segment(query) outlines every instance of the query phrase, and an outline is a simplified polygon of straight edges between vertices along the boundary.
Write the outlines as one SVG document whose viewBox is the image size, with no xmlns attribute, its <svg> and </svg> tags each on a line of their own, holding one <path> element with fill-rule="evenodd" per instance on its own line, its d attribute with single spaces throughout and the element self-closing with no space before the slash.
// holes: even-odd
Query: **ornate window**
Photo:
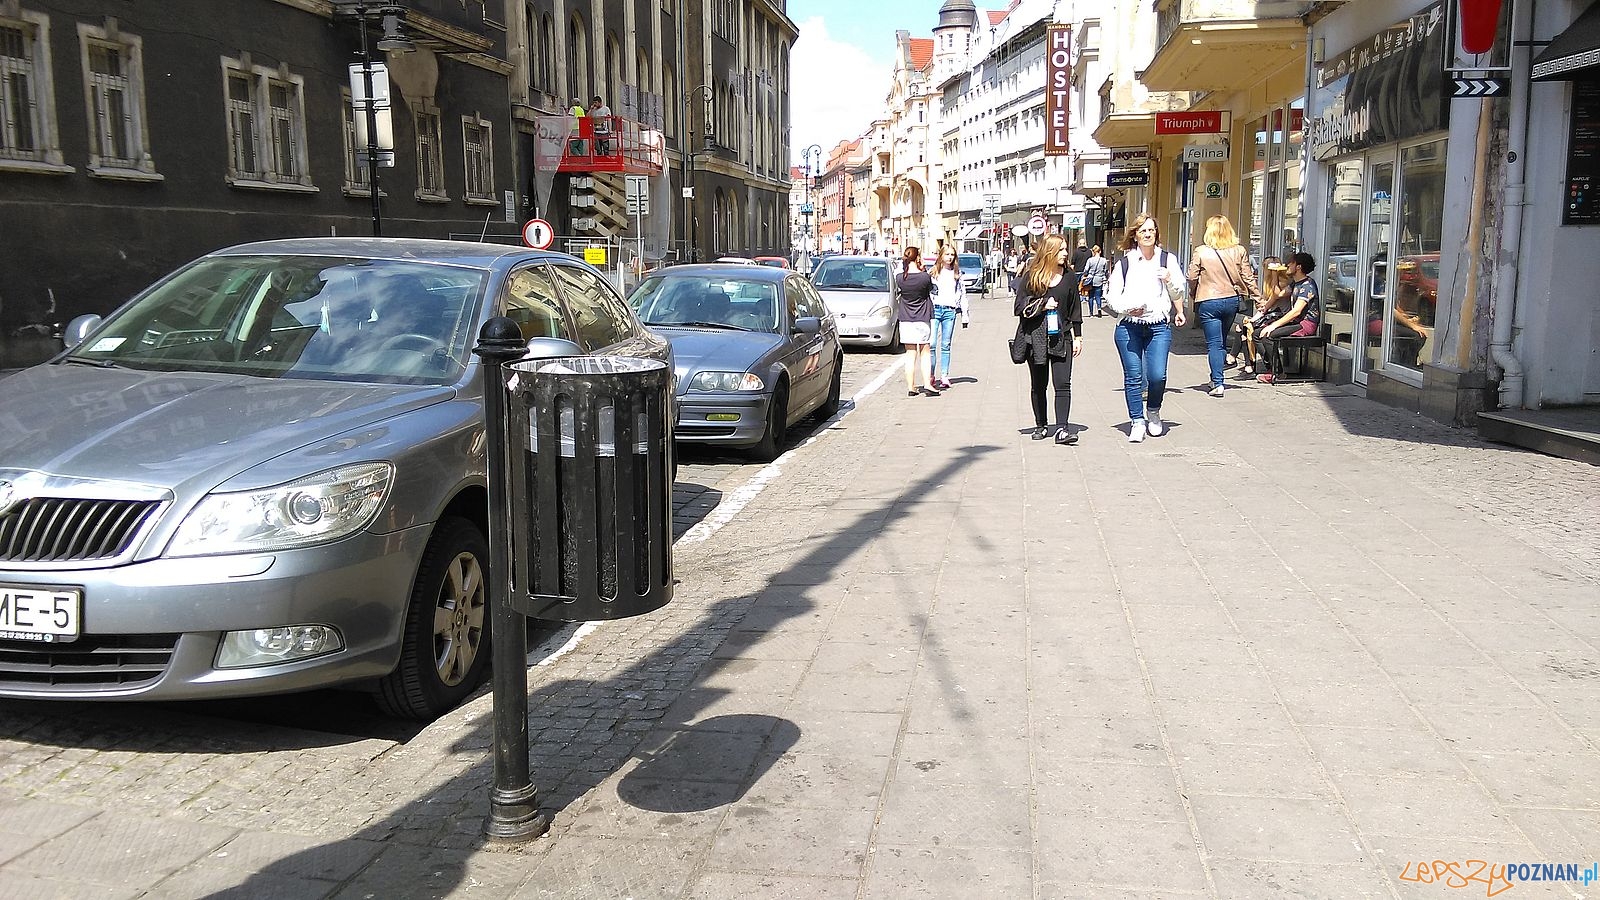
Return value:
<svg viewBox="0 0 1600 900">
<path fill-rule="evenodd" d="M 49 173 L 71 173 L 72 168 L 64 165 L 57 136 L 48 37 L 49 18 L 44 14 L 23 10 L 18 18 L 0 17 L 0 170 Z"/>
<path fill-rule="evenodd" d="M 473 116 L 462 117 L 463 154 L 466 202 L 496 204 L 492 154 L 492 126 L 490 122 Z"/>
<path fill-rule="evenodd" d="M 309 174 L 302 77 L 289 73 L 286 66 L 275 70 L 251 65 L 247 56 L 241 59 L 223 59 L 229 149 L 228 180 L 234 187 L 297 190 L 314 189 Z"/>
<path fill-rule="evenodd" d="M 421 201 L 440 202 L 449 200 L 444 183 L 444 171 L 440 115 L 437 109 L 425 101 L 418 106 L 414 116 L 417 150 L 417 182 L 416 199 Z"/>
<path fill-rule="evenodd" d="M 91 174 L 112 177 L 158 180 L 149 146 L 142 64 L 142 40 L 116 30 L 113 22 L 104 28 L 79 23 L 78 29 L 82 50 L 82 62 L 90 140 L 89 170 Z"/>
</svg>

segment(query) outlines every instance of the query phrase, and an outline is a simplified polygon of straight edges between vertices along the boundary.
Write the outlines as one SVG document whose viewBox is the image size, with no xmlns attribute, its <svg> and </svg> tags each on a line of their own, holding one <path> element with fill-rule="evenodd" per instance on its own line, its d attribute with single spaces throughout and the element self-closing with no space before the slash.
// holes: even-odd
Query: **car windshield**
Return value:
<svg viewBox="0 0 1600 900">
<path fill-rule="evenodd" d="M 963 273 L 971 273 L 980 272 L 983 267 L 982 259 L 980 255 L 976 254 L 958 254 L 958 263 Z"/>
<path fill-rule="evenodd" d="M 664 275 L 646 279 L 630 294 L 629 303 L 646 326 L 683 326 L 774 333 L 779 332 L 778 309 L 779 284 L 769 281 L 722 276 Z"/>
<path fill-rule="evenodd" d="M 785 265 L 784 261 L 780 259 L 764 258 L 756 260 L 759 264 L 770 267 L 783 268 Z"/>
<path fill-rule="evenodd" d="M 184 268 L 114 314 L 62 360 L 161 371 L 188 371 L 326 380 L 438 384 L 453 383 L 465 368 L 486 272 L 477 269 L 409 261 L 303 256 L 211 256 Z"/>
<path fill-rule="evenodd" d="M 890 291 L 890 269 L 886 260 L 860 260 L 828 259 L 822 261 L 814 273 L 813 282 L 817 289 Z"/>
</svg>

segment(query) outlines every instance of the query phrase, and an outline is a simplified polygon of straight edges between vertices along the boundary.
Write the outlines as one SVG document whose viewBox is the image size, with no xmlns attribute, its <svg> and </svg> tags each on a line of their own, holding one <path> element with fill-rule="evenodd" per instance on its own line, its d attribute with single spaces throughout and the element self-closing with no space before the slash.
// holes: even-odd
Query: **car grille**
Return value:
<svg viewBox="0 0 1600 900">
<path fill-rule="evenodd" d="M 113 559 L 126 551 L 135 534 L 160 503 L 152 501 L 52 498 L 30 498 L 18 503 L 0 517 L 0 562 L 57 562 Z"/>
<path fill-rule="evenodd" d="M 174 653 L 179 634 L 147 634 L 143 635 L 86 635 L 71 643 L 45 643 L 0 641 L 0 688 L 62 689 L 129 688 L 153 682 L 165 671 Z"/>
</svg>

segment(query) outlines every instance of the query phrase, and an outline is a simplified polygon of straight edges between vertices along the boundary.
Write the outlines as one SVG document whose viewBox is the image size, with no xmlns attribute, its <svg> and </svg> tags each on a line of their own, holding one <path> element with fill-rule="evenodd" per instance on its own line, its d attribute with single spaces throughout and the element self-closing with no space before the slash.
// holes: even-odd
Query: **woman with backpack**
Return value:
<svg viewBox="0 0 1600 900">
<path fill-rule="evenodd" d="M 1237 315 L 1251 313 L 1261 292 L 1246 250 L 1240 243 L 1233 227 L 1225 215 L 1213 215 L 1207 221 L 1203 244 L 1195 249 L 1187 271 L 1190 294 L 1194 297 L 1196 318 L 1205 333 L 1211 385 L 1210 397 L 1223 397 L 1227 351 L 1225 342 Z"/>
<path fill-rule="evenodd" d="M 1129 442 L 1139 443 L 1148 435 L 1158 437 L 1166 430 L 1160 411 L 1166 385 L 1168 355 L 1172 341 L 1172 325 L 1184 326 L 1184 272 L 1178 259 L 1159 245 L 1159 225 L 1152 216 L 1139 214 L 1126 233 L 1123 244 L 1125 252 L 1111 267 L 1104 303 L 1105 307 L 1120 318 L 1113 335 L 1124 369 L 1124 386 L 1130 421 Z"/>
</svg>

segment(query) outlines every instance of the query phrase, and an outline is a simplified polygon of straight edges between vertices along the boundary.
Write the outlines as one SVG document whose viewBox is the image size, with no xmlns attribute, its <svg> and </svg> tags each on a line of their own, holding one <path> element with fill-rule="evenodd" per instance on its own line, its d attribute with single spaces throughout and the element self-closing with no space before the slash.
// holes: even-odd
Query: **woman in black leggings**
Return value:
<svg viewBox="0 0 1600 900">
<path fill-rule="evenodd" d="M 1014 311 L 1019 320 L 1016 340 L 1024 344 L 1030 379 L 1030 395 L 1035 422 L 1032 440 L 1042 440 L 1050 435 L 1046 397 L 1047 383 L 1054 383 L 1055 440 L 1057 444 L 1075 444 L 1078 439 L 1069 427 L 1072 363 L 1082 350 L 1082 305 L 1078 287 L 1080 275 L 1068 268 L 1066 243 L 1058 234 L 1045 237 L 1019 276 Z"/>
</svg>

